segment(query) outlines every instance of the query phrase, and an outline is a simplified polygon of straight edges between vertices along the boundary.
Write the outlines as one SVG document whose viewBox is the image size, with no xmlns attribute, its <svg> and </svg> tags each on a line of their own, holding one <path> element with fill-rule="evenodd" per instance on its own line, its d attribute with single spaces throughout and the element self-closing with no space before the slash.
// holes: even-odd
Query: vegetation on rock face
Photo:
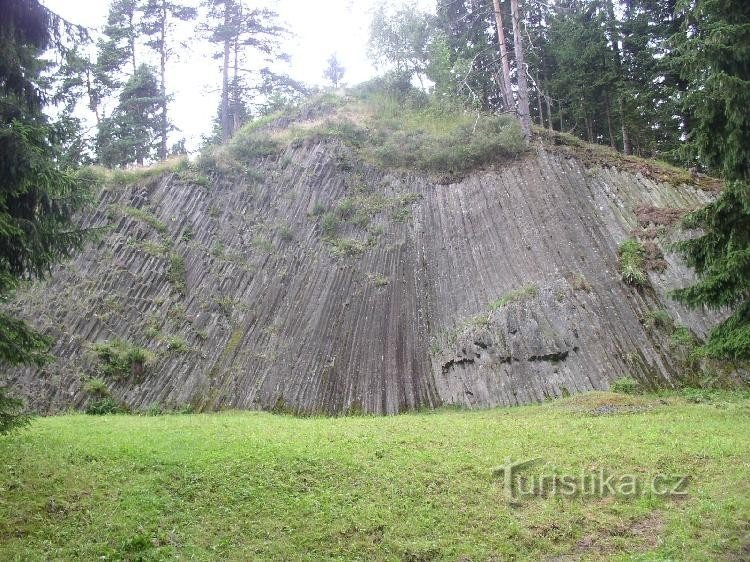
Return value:
<svg viewBox="0 0 750 562">
<path fill-rule="evenodd" d="M 390 93 L 373 94 L 366 98 L 371 111 L 370 138 L 365 153 L 383 166 L 459 175 L 479 166 L 514 157 L 525 149 L 522 135 L 517 121 L 510 117 L 464 111 L 458 107 L 442 106 L 437 102 L 415 101 Z"/>
<path fill-rule="evenodd" d="M 513 302 L 517 302 L 537 296 L 540 289 L 535 285 L 530 285 L 525 287 L 515 290 L 490 303 L 488 306 L 489 310 L 496 310 Z"/>
<path fill-rule="evenodd" d="M 126 378 L 132 375 L 138 377 L 144 374 L 147 365 L 153 358 L 153 354 L 146 349 L 134 345 L 124 340 L 117 339 L 110 341 L 91 345 L 91 350 L 97 358 L 98 368 L 102 375 L 118 379 Z"/>
<path fill-rule="evenodd" d="M 169 262 L 166 274 L 168 280 L 176 292 L 184 296 L 187 290 L 186 270 L 185 261 L 183 257 L 176 253 L 172 253 L 169 257 Z"/>
<path fill-rule="evenodd" d="M 630 239 L 621 243 L 618 249 L 619 265 L 622 279 L 625 283 L 639 287 L 646 285 L 648 282 L 648 278 L 645 268 L 645 251 L 641 243 L 634 239 Z"/>
</svg>

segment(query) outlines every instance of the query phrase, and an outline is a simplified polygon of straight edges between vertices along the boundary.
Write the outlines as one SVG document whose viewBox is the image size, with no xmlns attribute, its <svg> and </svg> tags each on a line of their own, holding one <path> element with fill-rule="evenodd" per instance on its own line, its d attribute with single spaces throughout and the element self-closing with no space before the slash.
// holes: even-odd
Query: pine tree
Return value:
<svg viewBox="0 0 750 562">
<path fill-rule="evenodd" d="M 63 47 L 59 40 L 62 21 L 36 0 L 5 0 L 0 25 L 0 301 L 7 300 L 22 279 L 43 277 L 54 263 L 70 256 L 82 246 L 87 234 L 72 223 L 73 214 L 87 201 L 86 192 L 73 174 L 60 168 L 55 160 L 57 148 L 54 135 L 42 110 L 46 95 L 40 88 L 39 70 L 44 66 L 41 56 L 49 48 L 61 51 Z M 0 364 L 43 364 L 48 358 L 50 340 L 32 329 L 27 324 L 0 312 Z M 20 414 L 20 403 L 8 396 L 6 389 L 0 387 L 0 434 L 25 421 Z"/>
<path fill-rule="evenodd" d="M 280 43 L 288 31 L 278 23 L 278 14 L 271 9 L 248 9 L 241 0 L 204 0 L 204 4 L 209 10 L 209 25 L 201 27 L 211 42 L 221 47 L 214 57 L 222 60 L 222 81 L 220 111 L 220 125 L 222 142 L 227 142 L 234 132 L 242 123 L 246 114 L 247 105 L 245 99 L 251 90 L 257 90 L 262 87 L 263 75 L 274 74 L 267 68 L 253 69 L 247 68 L 246 61 L 248 53 L 259 54 L 268 62 L 289 59 L 282 51 Z M 261 85 L 249 86 L 244 76 L 252 74 Z"/>
<path fill-rule="evenodd" d="M 107 22 L 102 32 L 103 36 L 98 45 L 98 51 L 97 64 L 100 75 L 116 75 L 123 72 L 126 66 L 130 66 L 130 73 L 134 74 L 137 68 L 136 49 L 136 39 L 138 35 L 138 24 L 137 20 L 139 5 L 138 0 L 113 0 L 110 6 Z"/>
<path fill-rule="evenodd" d="M 716 201 L 686 217 L 686 227 L 702 229 L 703 235 L 678 244 L 688 264 L 695 268 L 700 280 L 694 285 L 673 293 L 678 300 L 693 306 L 730 307 L 734 309 L 733 314 L 711 332 L 703 350 L 708 356 L 750 360 L 750 4 L 743 0 L 697 0 L 687 11 L 686 29 L 676 40 L 685 78 L 691 81 L 686 103 L 693 118 L 694 127 L 690 134 L 690 144 L 697 154 L 700 163 L 713 170 L 720 171 L 726 181 L 725 189 Z"/>
<path fill-rule="evenodd" d="M 166 90 L 166 71 L 167 63 L 173 52 L 170 46 L 170 39 L 175 26 L 175 20 L 182 21 L 189 21 L 196 17 L 197 12 L 194 8 L 166 0 L 147 0 L 143 13 L 142 29 L 148 38 L 146 45 L 155 51 L 159 57 L 161 111 L 160 116 L 160 142 L 158 150 L 158 157 L 163 160 L 167 155 L 167 149 L 168 135 L 170 126 L 168 116 L 168 98 Z"/>
<path fill-rule="evenodd" d="M 160 86 L 152 69 L 146 65 L 140 65 L 133 76 L 128 80 L 119 96 L 119 103 L 112 115 L 101 122 L 97 139 L 97 152 L 100 162 L 107 166 L 123 166 L 133 163 L 141 164 L 154 156 L 156 142 L 159 138 L 162 122 L 160 112 L 163 102 Z"/>
</svg>

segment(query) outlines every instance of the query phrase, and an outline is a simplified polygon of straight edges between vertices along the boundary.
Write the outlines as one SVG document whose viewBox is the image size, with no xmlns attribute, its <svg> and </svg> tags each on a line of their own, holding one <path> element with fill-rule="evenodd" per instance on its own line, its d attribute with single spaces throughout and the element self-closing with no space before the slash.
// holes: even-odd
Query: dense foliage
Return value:
<svg viewBox="0 0 750 562">
<path fill-rule="evenodd" d="M 682 76 L 672 45 L 673 37 L 682 29 L 686 16 L 673 0 L 659 2 L 652 0 L 556 0 L 552 2 L 517 2 L 521 12 L 518 33 L 512 32 L 511 1 L 462 0 L 437 3 L 435 16 L 408 8 L 389 13 L 382 9 L 373 17 L 371 49 L 377 62 L 388 62 L 394 70 L 414 76 L 419 81 L 431 80 L 436 96 L 461 100 L 466 106 L 493 111 L 515 111 L 520 101 L 521 79 L 528 81 L 531 118 L 538 126 L 573 133 L 588 141 L 608 145 L 626 153 L 681 160 L 682 136 L 690 126 L 689 116 L 682 102 L 689 83 Z M 502 95 L 505 63 L 514 86 L 508 100 Z M 514 54 L 515 35 L 520 34 L 522 50 Z M 519 52 L 524 52 L 525 63 L 517 65 Z M 498 42 L 501 28 L 505 42 Z"/>
<path fill-rule="evenodd" d="M 686 6 L 687 30 L 678 47 L 686 79 L 691 82 L 686 102 L 693 119 L 692 138 L 689 146 L 703 162 L 722 173 L 727 182 L 725 190 L 715 202 L 686 217 L 687 227 L 702 229 L 702 235 L 679 245 L 688 262 L 699 273 L 700 281 L 695 285 L 676 292 L 676 298 L 693 306 L 732 307 L 735 311 L 725 322 L 713 330 L 703 350 L 711 356 L 750 359 L 750 4 L 742 0 L 702 0 Z"/>
<path fill-rule="evenodd" d="M 0 20 L 0 301 L 6 300 L 23 279 L 43 277 L 54 263 L 69 256 L 82 245 L 86 234 L 72 223 L 72 215 L 85 201 L 85 191 L 73 174 L 58 166 L 59 144 L 54 129 L 42 112 L 46 95 L 40 87 L 42 69 L 46 66 L 40 56 L 49 47 L 61 49 L 59 41 L 61 22 L 35 0 L 9 0 L 3 3 L 3 16 Z M 50 341 L 20 321 L 0 312 L 0 365 L 29 363 L 42 364 L 46 359 Z M 0 433 L 23 419 L 17 415 L 19 404 L 7 396 L 4 389 L 0 387 Z"/>
</svg>

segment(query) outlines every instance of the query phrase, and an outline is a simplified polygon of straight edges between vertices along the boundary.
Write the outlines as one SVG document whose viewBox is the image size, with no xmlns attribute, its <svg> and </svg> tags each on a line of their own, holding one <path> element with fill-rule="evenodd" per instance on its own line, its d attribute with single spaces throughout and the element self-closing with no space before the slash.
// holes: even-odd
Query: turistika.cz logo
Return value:
<svg viewBox="0 0 750 562">
<path fill-rule="evenodd" d="M 660 496 L 685 496 L 689 477 L 684 475 L 670 474 L 658 474 L 648 477 L 629 474 L 610 474 L 602 468 L 596 470 L 582 471 L 577 474 L 566 473 L 553 469 L 547 472 L 524 474 L 523 470 L 542 461 L 540 458 L 514 462 L 511 458 L 506 458 L 503 465 L 493 468 L 493 476 L 502 478 L 503 494 L 508 501 L 514 501 L 524 497 L 540 496 L 544 497 L 555 496 L 570 498 L 584 496 L 594 497 L 655 495 Z"/>
</svg>

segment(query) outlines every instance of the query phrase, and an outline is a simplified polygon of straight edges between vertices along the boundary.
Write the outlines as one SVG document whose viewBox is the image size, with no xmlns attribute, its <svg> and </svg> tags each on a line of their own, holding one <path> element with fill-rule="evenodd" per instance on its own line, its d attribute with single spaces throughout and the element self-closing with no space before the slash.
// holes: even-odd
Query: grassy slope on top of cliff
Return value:
<svg viewBox="0 0 750 562">
<path fill-rule="evenodd" d="M 98 167 L 85 168 L 81 173 L 95 181 L 109 185 L 126 185 L 154 178 L 166 173 L 177 173 L 185 181 L 208 185 L 208 175 L 215 172 L 231 175 L 251 175 L 259 159 L 279 154 L 291 144 L 314 140 L 336 139 L 351 147 L 357 156 L 373 164 L 393 169 L 426 173 L 439 181 L 458 180 L 475 169 L 516 159 L 527 150 L 517 120 L 511 116 L 470 111 L 448 104 L 441 104 L 415 91 L 404 97 L 359 87 L 345 96 L 329 94 L 314 96 L 300 106 L 254 120 L 241 127 L 227 144 L 205 146 L 196 162 L 192 162 L 185 156 L 176 157 L 144 167 L 124 170 L 108 170 Z M 705 190 L 718 190 L 722 185 L 720 181 L 702 174 L 694 174 L 665 162 L 624 155 L 606 146 L 587 143 L 575 136 L 536 127 L 534 131 L 534 143 L 578 159 L 588 166 L 611 166 L 673 184 L 691 184 Z"/>
<path fill-rule="evenodd" d="M 278 152 L 290 144 L 313 140 L 336 139 L 350 146 L 358 156 L 371 163 L 394 169 L 424 172 L 441 177 L 458 177 L 481 166 L 512 159 L 523 152 L 525 148 L 517 121 L 511 117 L 466 111 L 452 106 L 436 104 L 418 96 L 402 98 L 380 92 L 341 97 L 327 95 L 313 98 L 299 108 L 252 122 L 240 129 L 226 146 L 209 147 L 199 160 L 203 167 L 228 172 L 241 171 L 255 160 Z"/>
<path fill-rule="evenodd" d="M 698 404 L 677 396 L 633 396 L 596 392 L 540 405 L 479 411 L 442 411 L 387 417 L 302 418 L 250 412 L 149 417 L 73 415 L 39 419 L 27 430 L 0 438 L 0 558 L 10 560 L 172 559 L 337 560 L 448 560 L 533 559 L 569 555 L 576 559 L 703 560 L 723 558 L 740 560 L 747 555 L 750 514 L 750 464 L 750 399 L 746 393 L 690 395 Z M 571 498 L 553 494 L 505 500 L 502 477 L 493 477 L 493 469 L 509 457 L 515 460 L 541 459 L 519 474 L 527 478 L 545 475 L 614 475 L 613 485 L 629 474 L 646 486 L 657 474 L 689 476 L 685 495 L 668 497 L 653 493 L 648 487 L 636 496 L 583 493 Z"/>
<path fill-rule="evenodd" d="M 698 173 L 693 174 L 688 170 L 684 169 L 663 161 L 624 154 L 604 145 L 588 143 L 571 134 L 563 133 L 542 128 L 534 127 L 534 133 L 542 145 L 576 158 L 585 165 L 592 166 L 612 166 L 616 168 L 634 173 L 638 173 L 656 180 L 676 185 L 687 184 L 709 191 L 719 191 L 723 185 L 722 180 Z"/>
</svg>

